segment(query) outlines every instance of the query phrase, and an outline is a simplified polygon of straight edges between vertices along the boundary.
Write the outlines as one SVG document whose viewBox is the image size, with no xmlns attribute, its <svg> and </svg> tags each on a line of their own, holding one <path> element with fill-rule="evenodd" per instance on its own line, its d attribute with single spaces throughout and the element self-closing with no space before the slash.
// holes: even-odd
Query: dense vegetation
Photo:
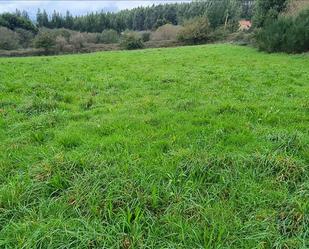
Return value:
<svg viewBox="0 0 309 249">
<path fill-rule="evenodd" d="M 249 16 L 253 7 L 253 1 L 226 0 L 222 1 L 201 1 L 189 3 L 152 5 L 154 6 L 121 11 L 117 13 L 91 13 L 84 16 L 73 17 L 68 11 L 65 17 L 55 11 L 52 16 L 48 16 L 45 10 L 39 10 L 37 14 L 37 19 L 35 23 L 32 23 L 28 14 L 17 10 L 16 13 L 5 13 L 0 16 L 0 49 L 10 50 L 36 48 L 42 50 L 29 50 L 30 54 L 72 53 L 74 52 L 91 51 L 92 46 L 95 50 L 98 44 L 119 44 L 113 48 L 135 49 L 145 47 L 141 42 L 153 41 L 145 46 L 147 47 L 174 44 L 178 40 L 188 43 L 202 43 L 216 40 L 217 35 L 212 35 L 212 40 L 208 37 L 210 33 L 214 32 L 219 27 L 224 26 L 225 33 L 236 31 L 238 27 L 238 21 L 241 16 Z M 193 26 L 197 28 L 200 23 L 206 23 L 201 30 L 197 30 L 197 34 L 189 33 L 196 30 L 190 29 L 189 23 Z M 209 31 L 207 34 L 202 34 L 205 29 Z M 206 19 L 199 22 L 195 22 L 203 18 Z M 181 29 L 183 33 L 178 37 Z M 180 24 L 184 24 L 183 28 Z"/>
<path fill-rule="evenodd" d="M 37 22 L 39 27 L 58 28 L 64 28 L 81 31 L 82 32 L 101 32 L 106 29 L 112 29 L 120 32 L 128 29 L 131 30 L 151 30 L 168 23 L 175 25 L 180 25 L 186 20 L 199 16 L 206 15 L 214 29 L 228 21 L 237 21 L 238 17 L 247 18 L 251 18 L 254 0 L 222 0 L 218 1 L 210 0 L 206 1 L 196 1 L 189 3 L 166 4 L 154 5 L 150 7 L 141 7 L 130 10 L 124 10 L 117 13 L 107 13 L 103 12 L 95 13 L 91 13 L 83 16 L 73 17 L 69 12 L 64 16 L 55 11 L 50 18 L 45 11 L 39 10 L 37 14 Z"/>
<path fill-rule="evenodd" d="M 279 16 L 277 11 L 272 11 L 272 7 L 268 13 L 275 13 L 274 15 L 270 15 L 264 18 L 263 26 L 257 33 L 256 39 L 258 47 L 263 50 L 270 52 L 277 52 L 298 53 L 305 52 L 309 51 L 309 1 L 297 0 L 299 1 L 293 1 L 287 2 L 280 7 L 285 9 Z"/>
<path fill-rule="evenodd" d="M 257 40 L 258 44 L 261 49 L 270 52 L 282 52 L 295 53 L 300 52 L 309 51 L 309 8 L 303 11 L 302 11 L 296 16 L 282 16 L 275 20 L 265 24 L 264 28 L 259 32 L 258 31 Z"/>
<path fill-rule="evenodd" d="M 251 48 L 228 45 L 202 46 L 50 57 L 0 59 L 0 248 L 241 248 L 308 248 L 309 244 L 309 167 L 309 124 L 308 120 L 309 102 L 309 58 L 305 55 L 291 56 L 260 53 Z"/>
<path fill-rule="evenodd" d="M 99 44 L 120 43 L 119 47 L 128 48 L 140 48 L 145 46 L 140 42 L 154 41 L 151 46 L 156 44 L 160 44 L 159 41 L 171 40 L 175 41 L 179 40 L 188 43 L 202 43 L 216 40 L 215 30 L 224 28 L 225 33 L 234 32 L 238 30 L 238 20 L 243 17 L 249 17 L 252 15 L 253 1 L 249 0 L 225 0 L 221 1 L 199 1 L 188 3 L 166 4 L 154 5 L 150 7 L 142 7 L 131 10 L 125 10 L 115 13 L 91 13 L 84 16 L 73 17 L 68 11 L 64 17 L 55 11 L 50 17 L 45 10 L 38 10 L 36 23 L 32 23 L 27 13 L 16 10 L 16 13 L 5 13 L 0 16 L 0 25 L 4 26 L 0 29 L 0 49 L 10 50 L 33 47 L 40 48 L 44 54 L 51 53 L 69 53 L 83 51 L 85 47 L 93 46 L 93 44 Z M 31 28 L 25 27 L 14 20 L 16 19 L 32 25 Z M 200 23 L 207 23 L 201 30 L 197 30 Z M 181 36 L 177 37 L 183 24 L 184 28 Z M 203 33 L 207 28 L 207 34 Z M 208 37 L 212 32 L 212 38 Z M 190 28 L 190 25 L 196 29 Z"/>
<path fill-rule="evenodd" d="M 21 12 L 17 10 L 16 13 L 12 14 L 13 13 L 4 13 L 0 15 L 0 26 L 5 27 L 12 30 L 18 29 L 18 28 L 26 30 L 26 31 L 37 32 L 37 28 L 31 21 L 27 13 L 25 12 L 24 11 L 22 15 Z"/>
<path fill-rule="evenodd" d="M 208 0 L 206 1 L 194 1 L 189 3 L 161 4 L 148 7 L 141 7 L 130 10 L 125 10 L 115 13 L 98 12 L 74 17 L 67 11 L 65 16 L 55 11 L 50 17 L 45 10 L 38 10 L 36 22 L 32 22 L 26 12 L 6 13 L 0 15 L 0 49 L 11 50 L 32 48 L 32 50 L 25 50 L 26 54 L 46 54 L 88 52 L 99 50 L 118 49 L 136 49 L 146 47 L 172 46 L 187 44 L 198 44 L 214 42 L 232 42 L 245 45 L 250 44 L 269 52 L 278 52 L 299 53 L 308 51 L 308 35 L 309 25 L 308 18 L 309 0 L 222 0 L 218 1 Z M 253 24 L 251 30 L 243 32 L 239 30 L 239 21 L 244 18 L 252 20 Z M 20 55 L 19 51 L 13 51 L 11 55 Z M 103 44 L 114 44 L 107 47 Z"/>
<path fill-rule="evenodd" d="M 268 22 L 274 20 L 276 20 L 280 13 L 282 13 L 286 9 L 288 2 L 288 0 L 257 0 L 256 3 L 253 19 L 255 27 L 262 27 Z"/>
</svg>

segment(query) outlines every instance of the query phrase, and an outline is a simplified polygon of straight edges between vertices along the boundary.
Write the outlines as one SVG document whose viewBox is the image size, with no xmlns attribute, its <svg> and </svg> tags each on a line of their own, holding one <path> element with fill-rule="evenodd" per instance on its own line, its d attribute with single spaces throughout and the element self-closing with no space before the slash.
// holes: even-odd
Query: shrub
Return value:
<svg viewBox="0 0 309 249">
<path fill-rule="evenodd" d="M 65 49 L 65 48 L 68 44 L 67 39 L 66 41 L 65 37 L 61 36 L 57 36 L 56 39 L 56 45 L 57 51 L 59 51 L 63 52 Z"/>
<path fill-rule="evenodd" d="M 31 46 L 33 42 L 33 40 L 35 36 L 33 32 L 24 29 L 18 28 L 14 31 L 18 34 L 19 40 L 19 42 L 23 48 L 27 48 Z"/>
<path fill-rule="evenodd" d="M 149 32 L 143 32 L 142 35 L 142 41 L 145 42 L 149 41 L 150 39 L 150 37 L 151 33 Z"/>
<path fill-rule="evenodd" d="M 297 53 L 309 51 L 309 9 L 303 11 L 296 17 L 289 17 L 280 16 L 277 20 L 267 23 L 257 34 L 256 38 L 258 47 L 262 50 L 269 52 L 278 52 Z"/>
<path fill-rule="evenodd" d="M 66 29 L 62 28 L 60 29 L 48 29 L 49 33 L 50 32 L 56 37 L 60 36 L 65 38 L 67 42 L 68 42 L 71 36 L 74 31 L 73 31 Z"/>
<path fill-rule="evenodd" d="M 155 41 L 166 40 L 177 40 L 178 35 L 180 32 L 182 28 L 181 26 L 178 26 L 170 24 L 165 24 L 157 29 L 151 36 L 151 40 L 157 40 Z"/>
<path fill-rule="evenodd" d="M 115 43 L 119 42 L 119 36 L 118 32 L 112 29 L 108 29 L 110 30 L 104 30 L 99 36 L 99 41 L 100 43 L 104 43 L 108 44 Z"/>
<path fill-rule="evenodd" d="M 217 41 L 221 41 L 226 40 L 226 39 L 229 35 L 231 32 L 223 26 L 221 27 L 220 27 L 216 29 L 212 32 L 209 35 L 209 40 L 213 42 Z"/>
<path fill-rule="evenodd" d="M 235 44 L 242 45 L 253 45 L 254 43 L 254 33 L 249 31 L 239 31 L 229 34 L 226 38 L 226 40 Z"/>
<path fill-rule="evenodd" d="M 9 50 L 17 49 L 19 46 L 18 42 L 19 38 L 17 34 L 13 31 L 8 29 L 9 28 L 1 27 L 0 28 L 0 49 Z"/>
<path fill-rule="evenodd" d="M 299 15 L 294 19 L 294 27 L 293 25 L 294 32 L 291 33 L 290 38 L 290 42 L 294 42 L 293 46 L 296 48 L 296 52 L 300 52 L 309 51 L 309 8 L 305 9 L 306 10 L 301 11 Z"/>
<path fill-rule="evenodd" d="M 286 9 L 288 1 L 286 0 L 256 0 L 255 7 L 255 9 L 253 19 L 253 25 L 256 27 L 262 27 L 266 24 L 272 21 L 277 19 L 278 15 Z"/>
<path fill-rule="evenodd" d="M 181 41 L 190 44 L 197 44 L 201 43 L 206 42 L 209 40 L 209 35 L 211 31 L 209 23 L 207 18 L 205 17 L 198 17 L 193 19 L 186 22 L 183 28 L 180 32 L 178 36 L 179 41 Z"/>
<path fill-rule="evenodd" d="M 44 31 L 42 32 L 41 32 L 35 37 L 34 44 L 36 48 L 43 48 L 46 53 L 47 53 L 51 52 L 54 48 L 56 44 L 55 37 L 49 32 Z"/>
<path fill-rule="evenodd" d="M 144 45 L 141 39 L 137 34 L 133 32 L 128 32 L 130 33 L 125 33 L 123 36 L 121 44 L 121 47 L 130 50 L 135 49 L 139 49 L 144 47 Z"/>
<path fill-rule="evenodd" d="M 85 43 L 98 43 L 98 33 L 80 33 L 83 37 L 85 41 Z"/>
<path fill-rule="evenodd" d="M 76 33 L 72 35 L 70 39 L 70 43 L 72 44 L 75 49 L 75 50 L 79 50 L 79 49 L 83 48 L 86 42 L 86 40 L 82 33 Z"/>
<path fill-rule="evenodd" d="M 284 13 L 284 15 L 289 16 L 295 16 L 297 15 L 302 11 L 307 8 L 309 8 L 309 1 L 307 0 L 290 0 L 288 3 L 286 10 Z"/>
</svg>

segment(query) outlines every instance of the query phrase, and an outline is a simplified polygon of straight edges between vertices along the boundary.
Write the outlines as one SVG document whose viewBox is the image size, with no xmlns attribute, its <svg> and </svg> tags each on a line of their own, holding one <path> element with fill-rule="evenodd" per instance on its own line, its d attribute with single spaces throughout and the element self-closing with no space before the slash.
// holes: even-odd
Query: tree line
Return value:
<svg viewBox="0 0 309 249">
<path fill-rule="evenodd" d="M 111 29 L 121 32 L 127 30 L 153 30 L 165 24 L 181 25 L 186 20 L 199 16 L 207 16 L 212 27 L 216 28 L 227 22 L 232 22 L 241 18 L 251 19 L 253 15 L 254 5 L 255 0 L 205 0 L 203 1 L 195 1 L 188 3 L 160 4 L 147 7 L 140 7 L 130 10 L 126 9 L 115 13 L 111 12 L 103 12 L 105 11 L 91 13 L 81 16 L 74 16 L 68 11 L 64 15 L 59 12 L 55 11 L 50 15 L 44 10 L 38 9 L 35 22 L 31 20 L 27 12 L 18 10 L 14 13 L 5 13 L 0 15 L 0 25 L 8 28 L 12 30 L 16 28 L 20 28 L 31 31 L 36 32 L 38 28 L 44 27 L 53 29 L 56 28 L 63 28 L 83 32 L 100 32 Z"/>
<path fill-rule="evenodd" d="M 81 16 L 73 16 L 68 10 L 65 15 L 63 15 L 55 10 L 50 17 L 45 10 L 38 10 L 36 18 L 37 27 L 58 28 L 65 28 L 85 32 L 101 32 L 106 29 L 112 29 L 121 32 L 125 30 L 152 30 L 168 23 L 175 25 L 182 24 L 186 20 L 198 16 L 206 15 L 214 28 L 223 24 L 224 22 L 233 20 L 240 17 L 245 18 L 251 18 L 253 13 L 253 0 L 209 0 L 205 1 L 196 1 L 188 3 L 163 4 L 146 7 L 140 7 L 130 10 L 123 10 L 116 13 L 106 12 L 96 12 Z"/>
</svg>

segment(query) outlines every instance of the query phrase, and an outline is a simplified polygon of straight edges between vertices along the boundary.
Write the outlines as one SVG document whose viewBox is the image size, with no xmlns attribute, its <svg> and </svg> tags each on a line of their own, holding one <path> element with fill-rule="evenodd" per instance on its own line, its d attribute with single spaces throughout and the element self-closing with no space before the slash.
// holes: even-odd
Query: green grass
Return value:
<svg viewBox="0 0 309 249">
<path fill-rule="evenodd" d="M 110 52 L 81 55 L 28 58 L 0 59 L 0 248 L 234 248 L 309 248 L 309 57 L 305 55 L 290 56 L 281 54 L 271 55 L 258 52 L 254 49 L 229 45 L 203 46 L 121 52 Z"/>
</svg>

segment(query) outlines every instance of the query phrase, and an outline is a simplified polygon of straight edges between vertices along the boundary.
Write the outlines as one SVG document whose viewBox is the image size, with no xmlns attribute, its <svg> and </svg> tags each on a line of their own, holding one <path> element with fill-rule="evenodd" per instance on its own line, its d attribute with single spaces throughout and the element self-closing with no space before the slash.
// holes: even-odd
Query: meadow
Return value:
<svg viewBox="0 0 309 249">
<path fill-rule="evenodd" d="M 269 54 L 259 52 L 252 48 L 221 44 L 161 49 L 107 52 L 78 55 L 0 59 L 0 248 L 239 248 L 309 248 L 309 58 L 307 54 L 299 55 Z"/>
</svg>

